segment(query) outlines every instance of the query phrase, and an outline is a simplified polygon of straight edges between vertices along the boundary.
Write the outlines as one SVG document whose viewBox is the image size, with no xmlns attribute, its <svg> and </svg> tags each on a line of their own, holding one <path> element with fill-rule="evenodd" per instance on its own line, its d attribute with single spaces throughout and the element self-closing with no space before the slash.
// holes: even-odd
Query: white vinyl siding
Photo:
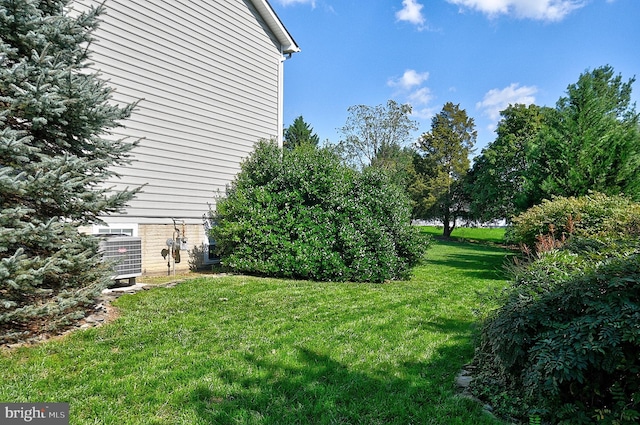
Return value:
<svg viewBox="0 0 640 425">
<path fill-rule="evenodd" d="M 120 103 L 140 102 L 130 119 L 124 122 L 125 128 L 114 129 L 114 137 L 130 136 L 134 140 L 140 138 L 140 144 L 134 151 L 133 164 L 115 169 L 121 177 L 111 183 L 116 190 L 147 184 L 126 210 L 126 216 L 139 218 L 138 222 L 166 222 L 158 219 L 171 217 L 199 221 L 218 191 L 223 191 L 239 170 L 239 164 L 249 153 L 260 138 L 276 138 L 281 131 L 278 127 L 279 73 L 282 57 L 279 44 L 249 0 L 107 0 L 102 24 L 95 34 L 97 40 L 91 45 L 93 65 L 116 91 L 114 101 Z M 99 5 L 102 1 L 82 0 L 81 4 Z"/>
</svg>

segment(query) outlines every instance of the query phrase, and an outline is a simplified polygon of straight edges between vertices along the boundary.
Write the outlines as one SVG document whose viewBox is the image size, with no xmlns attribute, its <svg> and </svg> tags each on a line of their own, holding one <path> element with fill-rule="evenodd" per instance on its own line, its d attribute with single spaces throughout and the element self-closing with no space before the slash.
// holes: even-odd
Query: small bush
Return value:
<svg viewBox="0 0 640 425">
<path fill-rule="evenodd" d="M 508 292 L 503 306 L 485 321 L 475 359 L 479 371 L 472 387 L 475 393 L 495 404 L 501 413 L 525 420 L 529 417 L 539 415 L 552 423 L 591 423 L 598 417 L 605 423 L 632 424 L 640 418 L 640 333 L 640 244 L 637 240 L 591 239 L 576 237 L 569 240 L 563 248 L 541 254 L 538 260 L 522 268 L 516 276 L 512 290 Z"/>
<path fill-rule="evenodd" d="M 369 169 L 359 172 L 342 165 L 339 157 L 328 148 L 318 149 L 306 145 L 284 153 L 274 142 L 262 141 L 257 144 L 255 151 L 243 162 L 241 171 L 228 189 L 225 197 L 218 200 L 216 210 L 212 215 L 215 225 L 212 232 L 224 265 L 239 272 L 327 281 L 362 281 L 379 282 L 406 277 L 423 256 L 427 243 L 410 224 L 410 205 L 408 197 L 380 171 Z"/>
<path fill-rule="evenodd" d="M 611 196 L 596 193 L 581 197 L 557 197 L 552 200 L 546 200 L 514 218 L 511 225 L 506 234 L 506 238 L 510 243 L 521 244 L 533 249 L 541 237 L 561 240 L 572 234 L 583 236 L 592 236 L 605 235 L 623 237 L 640 234 L 640 204 L 634 202 L 621 196 Z"/>
</svg>

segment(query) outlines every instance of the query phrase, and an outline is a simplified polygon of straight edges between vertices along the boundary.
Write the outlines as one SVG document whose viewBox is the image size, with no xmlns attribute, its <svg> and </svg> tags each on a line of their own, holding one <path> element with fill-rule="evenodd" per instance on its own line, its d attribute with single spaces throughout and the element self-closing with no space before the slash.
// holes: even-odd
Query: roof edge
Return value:
<svg viewBox="0 0 640 425">
<path fill-rule="evenodd" d="M 250 0 L 263 18 L 282 46 L 283 53 L 288 54 L 300 52 L 300 48 L 295 41 L 273 9 L 267 0 Z"/>
</svg>

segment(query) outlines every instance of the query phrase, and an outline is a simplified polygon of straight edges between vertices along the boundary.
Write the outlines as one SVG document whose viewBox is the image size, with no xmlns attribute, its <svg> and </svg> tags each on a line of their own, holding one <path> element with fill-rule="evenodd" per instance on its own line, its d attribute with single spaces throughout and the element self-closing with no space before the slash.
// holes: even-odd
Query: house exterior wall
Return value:
<svg viewBox="0 0 640 425">
<path fill-rule="evenodd" d="M 222 192 L 238 173 L 240 164 L 260 138 L 279 138 L 281 133 L 280 115 L 283 48 L 263 17 L 250 0 L 107 0 L 101 25 L 94 35 L 96 40 L 91 46 L 93 67 L 116 89 L 112 101 L 122 104 L 140 101 L 131 118 L 123 123 L 125 127 L 114 129 L 111 137 L 140 140 L 133 152 L 133 164 L 114 169 L 121 176 L 107 183 L 116 190 L 146 185 L 124 212 L 103 218 L 108 223 L 136 223 L 143 241 L 143 267 L 148 274 L 165 269 L 156 237 L 164 247 L 167 237 L 161 226 L 173 226 L 172 219 L 179 219 L 190 225 L 199 225 L 201 235 L 191 239 L 204 241 L 203 215 L 208 212 L 218 191 Z M 72 6 L 77 10 L 100 5 L 103 0 L 80 0 Z"/>
</svg>

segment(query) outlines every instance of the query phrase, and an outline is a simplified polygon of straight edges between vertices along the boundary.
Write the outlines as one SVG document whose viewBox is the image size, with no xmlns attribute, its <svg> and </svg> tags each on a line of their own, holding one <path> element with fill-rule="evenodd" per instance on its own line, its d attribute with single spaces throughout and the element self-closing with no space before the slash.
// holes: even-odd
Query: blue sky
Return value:
<svg viewBox="0 0 640 425">
<path fill-rule="evenodd" d="M 323 141 L 338 142 L 341 135 L 337 129 L 345 124 L 348 106 L 360 104 L 373 106 L 386 103 L 388 99 L 411 104 L 420 128 L 416 136 L 430 130 L 431 117 L 448 101 L 460 104 L 475 121 L 478 132 L 477 153 L 496 137 L 494 131 L 501 110 L 511 103 L 520 103 L 553 106 L 584 71 L 608 64 L 626 81 L 636 75 L 640 78 L 640 0 L 270 0 L 272 6 L 302 50 L 285 63 L 285 91 L 284 122 L 287 127 L 301 114 Z M 635 82 L 633 97 L 636 102 L 640 99 L 640 82 Z"/>
</svg>

